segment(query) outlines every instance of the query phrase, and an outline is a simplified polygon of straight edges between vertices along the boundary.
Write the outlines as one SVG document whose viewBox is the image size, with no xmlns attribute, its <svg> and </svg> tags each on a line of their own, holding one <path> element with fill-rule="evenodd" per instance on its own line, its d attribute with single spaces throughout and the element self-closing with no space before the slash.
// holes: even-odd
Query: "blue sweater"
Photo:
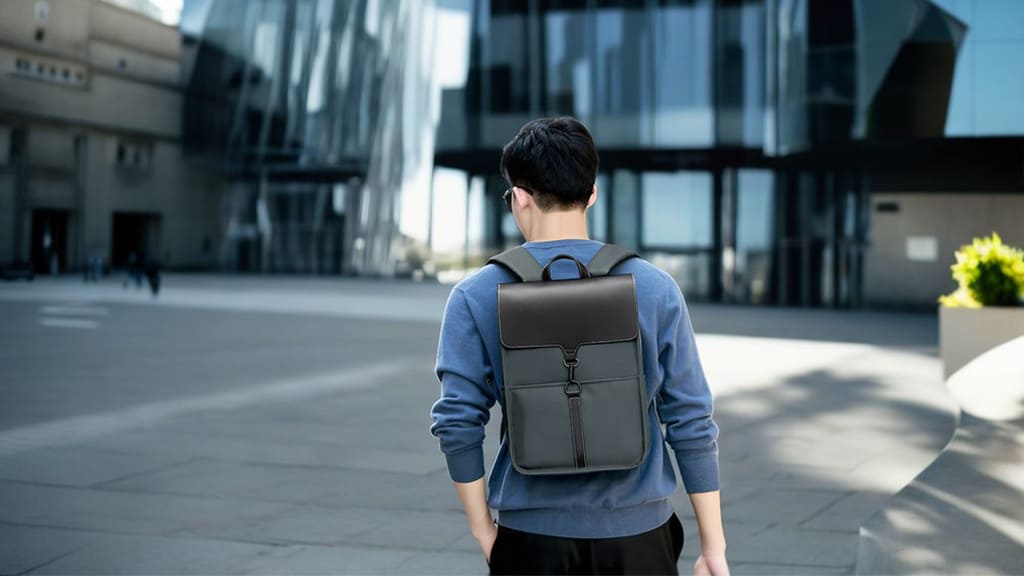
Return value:
<svg viewBox="0 0 1024 576">
<path fill-rule="evenodd" d="M 559 476 L 523 476 L 511 464 L 506 442 L 501 443 L 488 479 L 488 504 L 497 511 L 499 524 L 510 528 L 547 535 L 582 538 L 601 538 L 634 535 L 656 528 L 668 519 L 673 511 L 668 497 L 676 490 L 676 477 L 667 448 L 674 449 L 686 491 L 690 493 L 714 491 L 719 488 L 717 435 L 719 430 L 712 417 L 712 399 L 698 356 L 686 306 L 676 282 L 667 274 L 643 259 L 635 258 L 618 265 L 612 274 L 632 273 L 635 277 L 649 408 L 650 452 L 641 466 L 632 470 Z M 497 265 L 488 265 L 456 285 L 449 296 L 442 325 L 435 369 L 441 385 L 441 398 L 433 405 L 431 433 L 439 438 L 451 478 L 457 482 L 472 482 L 484 476 L 482 442 L 491 407 L 502 398 L 503 389 L 497 315 L 497 284 L 517 281 L 511 273 Z M 586 264 L 603 244 L 592 240 L 567 239 L 544 242 L 528 242 L 524 245 L 542 266 L 559 253 L 569 253 Z M 572 261 L 562 260 L 552 265 L 552 279 L 563 279 L 578 276 Z"/>
</svg>

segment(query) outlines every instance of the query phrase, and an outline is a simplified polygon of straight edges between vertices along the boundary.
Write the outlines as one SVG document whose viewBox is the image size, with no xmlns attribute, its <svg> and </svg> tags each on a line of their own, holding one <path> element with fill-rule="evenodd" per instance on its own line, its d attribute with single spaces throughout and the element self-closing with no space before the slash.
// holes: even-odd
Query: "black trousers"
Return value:
<svg viewBox="0 0 1024 576">
<path fill-rule="evenodd" d="M 490 575 L 576 574 L 678 575 L 677 563 L 684 545 L 684 533 L 682 524 L 674 513 L 669 520 L 661 526 L 645 533 L 627 537 L 594 539 L 565 538 L 535 534 L 498 526 L 498 533 L 490 558 Z"/>
</svg>

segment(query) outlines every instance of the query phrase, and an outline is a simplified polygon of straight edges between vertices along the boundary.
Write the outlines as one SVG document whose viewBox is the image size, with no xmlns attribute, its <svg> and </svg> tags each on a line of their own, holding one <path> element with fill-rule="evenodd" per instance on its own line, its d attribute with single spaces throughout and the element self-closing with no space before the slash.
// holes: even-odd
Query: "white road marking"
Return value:
<svg viewBox="0 0 1024 576">
<path fill-rule="evenodd" d="M 121 290 L 120 286 L 51 284 L 32 288 L 0 286 L 0 301 L 25 301 L 66 305 L 69 300 L 86 299 L 107 304 L 129 304 L 162 307 L 178 307 L 232 311 L 282 313 L 329 317 L 380 319 L 421 322 L 438 324 L 443 316 L 446 294 L 432 292 L 401 294 L 376 294 L 293 290 L 289 292 L 286 288 L 240 287 L 236 289 L 168 286 L 156 299 L 147 293 Z"/>
<path fill-rule="evenodd" d="M 58 306 L 43 306 L 40 310 L 41 314 L 58 316 L 62 315 L 71 316 L 107 316 L 110 311 L 106 308 L 89 306 L 85 305 L 78 306 L 70 305 L 62 305 Z"/>
<path fill-rule="evenodd" d="M 274 382 L 225 392 L 164 400 L 97 414 L 68 418 L 21 427 L 0 432 L 0 457 L 7 456 L 38 449 L 71 445 L 101 436 L 154 425 L 167 419 L 192 413 L 216 410 L 232 410 L 256 404 L 290 401 L 303 397 L 327 394 L 341 390 L 372 387 L 382 380 L 409 373 L 412 361 L 398 362 L 389 361 L 335 372 Z"/>
<path fill-rule="evenodd" d="M 42 326 L 82 329 L 95 329 L 98 327 L 98 323 L 94 320 L 90 320 L 66 318 L 42 318 L 38 320 Z"/>
</svg>

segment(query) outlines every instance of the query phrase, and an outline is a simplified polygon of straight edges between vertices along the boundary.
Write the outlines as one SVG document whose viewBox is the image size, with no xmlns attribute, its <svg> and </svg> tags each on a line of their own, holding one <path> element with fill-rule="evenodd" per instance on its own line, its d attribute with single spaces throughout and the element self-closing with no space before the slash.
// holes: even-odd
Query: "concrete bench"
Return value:
<svg viewBox="0 0 1024 576">
<path fill-rule="evenodd" d="M 925 573 L 962 574 L 1024 574 L 1024 337 L 1019 337 L 982 354 L 952 375 L 946 383 L 962 409 L 954 437 L 932 463 L 861 526 L 857 566 L 857 574 L 902 574 Z"/>
</svg>

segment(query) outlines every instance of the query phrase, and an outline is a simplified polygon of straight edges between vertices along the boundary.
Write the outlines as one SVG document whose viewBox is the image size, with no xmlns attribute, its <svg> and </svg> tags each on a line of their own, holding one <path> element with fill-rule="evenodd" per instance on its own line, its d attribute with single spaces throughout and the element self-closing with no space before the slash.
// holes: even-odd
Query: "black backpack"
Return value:
<svg viewBox="0 0 1024 576">
<path fill-rule="evenodd" d="M 516 470 L 525 475 L 582 473 L 635 468 L 642 463 L 648 451 L 647 406 L 635 281 L 632 275 L 608 275 L 613 267 L 637 254 L 609 243 L 603 246 L 587 266 L 568 254 L 557 255 L 543 268 L 525 248 L 517 247 L 495 256 L 487 262 L 503 266 L 522 281 L 498 285 L 497 297 L 504 386 L 502 435 L 508 439 L 512 462 Z M 580 271 L 577 279 L 553 281 L 550 277 L 551 264 L 560 259 L 572 260 Z"/>
</svg>

